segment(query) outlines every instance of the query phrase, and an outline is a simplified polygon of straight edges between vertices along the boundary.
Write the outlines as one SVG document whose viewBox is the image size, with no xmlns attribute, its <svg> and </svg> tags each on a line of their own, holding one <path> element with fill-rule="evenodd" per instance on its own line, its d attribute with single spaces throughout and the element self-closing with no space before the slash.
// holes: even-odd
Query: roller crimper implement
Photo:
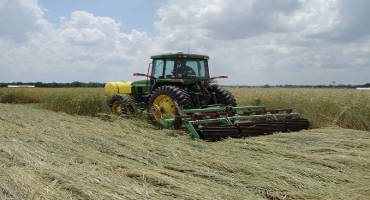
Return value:
<svg viewBox="0 0 370 200">
<path fill-rule="evenodd" d="M 174 127 L 175 129 L 188 130 L 194 138 L 199 138 L 207 140 L 218 140 L 229 137 L 244 137 L 265 134 L 270 134 L 276 132 L 282 132 L 297 131 L 309 128 L 309 122 L 307 119 L 301 118 L 299 114 L 292 112 L 292 109 L 286 109 L 266 110 L 264 106 L 244 106 L 240 107 L 224 107 L 216 108 L 194 109 L 189 109 L 183 110 L 173 119 L 164 119 L 162 125 L 166 127 Z"/>
</svg>

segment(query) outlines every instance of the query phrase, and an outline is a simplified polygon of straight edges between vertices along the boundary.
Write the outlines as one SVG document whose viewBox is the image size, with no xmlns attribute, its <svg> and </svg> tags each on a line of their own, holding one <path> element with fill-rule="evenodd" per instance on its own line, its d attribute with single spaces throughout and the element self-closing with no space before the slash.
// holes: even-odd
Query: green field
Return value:
<svg viewBox="0 0 370 200">
<path fill-rule="evenodd" d="M 0 89 L 0 134 L 0 198 L 5 199 L 196 199 L 367 199 L 370 195 L 370 106 L 370 95 L 369 91 L 313 89 L 232 89 L 240 105 L 263 104 L 270 108 L 291 107 L 311 120 L 313 129 L 292 133 L 279 133 L 272 135 L 239 139 L 228 139 L 218 142 L 209 142 L 191 139 L 187 133 L 173 130 L 159 130 L 141 119 L 124 119 L 109 115 L 102 89 L 7 89 Z"/>
</svg>

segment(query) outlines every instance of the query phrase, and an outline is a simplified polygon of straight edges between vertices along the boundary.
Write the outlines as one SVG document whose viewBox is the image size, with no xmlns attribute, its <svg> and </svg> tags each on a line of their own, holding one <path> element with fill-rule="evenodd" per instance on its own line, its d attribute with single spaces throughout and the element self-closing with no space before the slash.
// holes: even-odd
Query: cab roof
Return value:
<svg viewBox="0 0 370 200">
<path fill-rule="evenodd" d="M 205 55 L 195 54 L 190 54 L 179 52 L 177 53 L 172 53 L 156 55 L 151 56 L 151 59 L 161 59 L 178 58 L 182 58 L 199 59 L 209 59 L 209 56 Z"/>
</svg>

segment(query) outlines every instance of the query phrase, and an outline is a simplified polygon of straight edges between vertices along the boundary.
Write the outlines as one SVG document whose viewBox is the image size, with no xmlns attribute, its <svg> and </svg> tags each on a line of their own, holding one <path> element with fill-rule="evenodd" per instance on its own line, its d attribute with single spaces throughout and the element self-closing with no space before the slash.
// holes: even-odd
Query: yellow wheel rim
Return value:
<svg viewBox="0 0 370 200">
<path fill-rule="evenodd" d="M 117 100 L 113 102 L 112 106 L 112 110 L 113 114 L 120 116 L 122 113 L 122 107 L 121 103 Z"/>
<path fill-rule="evenodd" d="M 158 95 L 154 100 L 152 106 L 152 113 L 154 117 L 157 122 L 161 123 L 163 119 L 173 118 L 175 114 L 176 110 L 175 104 L 173 100 L 170 96 L 166 95 Z"/>
</svg>

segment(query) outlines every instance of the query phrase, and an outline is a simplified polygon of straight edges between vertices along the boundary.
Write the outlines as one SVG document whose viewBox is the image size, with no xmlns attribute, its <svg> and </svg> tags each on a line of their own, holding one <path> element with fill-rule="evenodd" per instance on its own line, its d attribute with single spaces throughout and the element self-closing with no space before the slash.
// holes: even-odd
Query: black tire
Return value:
<svg viewBox="0 0 370 200">
<path fill-rule="evenodd" d="M 111 108 L 112 113 L 116 115 L 123 116 L 135 115 L 137 113 L 137 109 L 134 101 L 130 95 L 126 94 L 117 94 L 112 97 L 112 98 L 109 105 Z M 120 107 L 122 107 L 117 109 L 118 104 Z"/>
<path fill-rule="evenodd" d="M 230 106 L 237 106 L 236 100 L 235 99 L 233 95 L 227 90 L 215 84 L 214 85 L 210 85 L 210 88 L 212 92 L 214 92 L 216 97 L 217 103 L 215 102 L 213 103 L 220 104 Z"/>
<path fill-rule="evenodd" d="M 155 124 L 161 124 L 157 121 L 156 121 L 154 115 L 153 117 L 152 108 L 153 104 L 156 98 L 161 95 L 166 95 L 170 97 L 175 104 L 176 108 L 175 107 L 176 110 L 175 115 L 177 115 L 179 111 L 179 109 L 188 109 L 193 108 L 192 98 L 188 92 L 176 86 L 164 85 L 166 86 L 161 86 L 154 90 L 151 95 L 149 99 L 148 107 L 147 108 L 149 115 L 149 119 Z"/>
</svg>

